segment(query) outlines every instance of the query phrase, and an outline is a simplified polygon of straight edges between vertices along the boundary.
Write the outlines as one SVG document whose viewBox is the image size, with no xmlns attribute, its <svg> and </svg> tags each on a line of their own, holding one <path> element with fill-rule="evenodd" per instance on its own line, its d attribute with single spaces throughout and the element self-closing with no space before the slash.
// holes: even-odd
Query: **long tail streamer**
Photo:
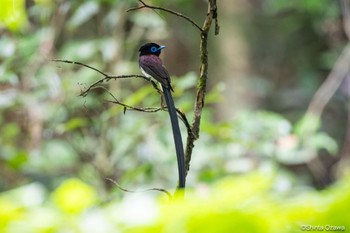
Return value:
<svg viewBox="0 0 350 233">
<path fill-rule="evenodd" d="M 179 126 L 177 114 L 172 96 L 171 91 L 170 89 L 164 86 L 162 86 L 164 95 L 168 110 L 172 127 L 173 135 L 174 139 L 177 158 L 178 165 L 179 181 L 179 188 L 184 188 L 185 186 L 185 177 L 186 179 L 185 170 L 185 162 L 183 145 L 182 141 L 181 132 Z"/>
</svg>

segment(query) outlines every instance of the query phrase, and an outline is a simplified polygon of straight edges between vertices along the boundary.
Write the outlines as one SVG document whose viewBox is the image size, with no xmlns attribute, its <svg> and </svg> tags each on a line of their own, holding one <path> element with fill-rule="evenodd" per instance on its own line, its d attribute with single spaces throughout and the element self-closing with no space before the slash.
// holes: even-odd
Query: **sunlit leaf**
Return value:
<svg viewBox="0 0 350 233">
<path fill-rule="evenodd" d="M 23 0 L 1 0 L 0 15 L 0 26 L 4 25 L 6 27 L 13 31 L 17 31 L 23 28 L 27 23 L 27 19 L 25 7 L 25 1 Z"/>
<path fill-rule="evenodd" d="M 93 188 L 88 185 L 77 179 L 69 179 L 64 182 L 53 192 L 52 196 L 53 200 L 57 207 L 66 212 L 73 214 L 77 214 L 83 211 L 87 208 L 95 204 L 97 200 L 96 192 Z"/>
<path fill-rule="evenodd" d="M 335 155 L 336 154 L 338 150 L 338 146 L 335 140 L 326 134 L 320 132 L 310 137 L 310 141 L 309 143 L 314 147 L 318 149 L 326 149 L 331 155 Z"/>
<path fill-rule="evenodd" d="M 64 127 L 65 131 L 69 131 L 79 128 L 83 127 L 88 124 L 88 121 L 84 118 L 73 118 L 68 121 L 68 122 L 64 124 Z"/>
<path fill-rule="evenodd" d="M 294 130 L 295 133 L 300 136 L 307 135 L 314 132 L 319 129 L 321 123 L 319 117 L 316 116 L 312 114 L 307 114 L 298 122 L 296 124 Z"/>
</svg>

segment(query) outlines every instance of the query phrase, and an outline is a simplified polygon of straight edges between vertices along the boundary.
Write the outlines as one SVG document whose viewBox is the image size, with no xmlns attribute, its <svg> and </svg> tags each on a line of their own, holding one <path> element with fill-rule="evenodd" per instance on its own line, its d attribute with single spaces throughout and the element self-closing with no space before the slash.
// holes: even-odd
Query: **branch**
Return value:
<svg viewBox="0 0 350 233">
<path fill-rule="evenodd" d="M 126 11 L 126 12 L 130 12 L 136 10 L 142 9 L 143 8 L 147 8 L 157 10 L 161 10 L 177 16 L 182 18 L 186 20 L 196 27 L 200 32 L 203 32 L 203 29 L 189 17 L 178 12 L 173 11 L 166 8 L 154 6 L 149 5 L 145 3 L 141 0 L 138 1 L 143 4 L 142 6 L 131 8 Z"/>
<path fill-rule="evenodd" d="M 121 102 L 107 89 L 104 86 L 98 85 L 104 82 L 107 82 L 112 79 L 135 78 L 140 78 L 144 79 L 152 84 L 155 90 L 162 96 L 162 92 L 159 88 L 156 82 L 146 76 L 133 74 L 129 75 L 118 75 L 120 76 L 109 75 L 93 67 L 83 63 L 67 60 L 54 59 L 50 61 L 79 65 L 93 70 L 104 76 L 104 78 L 100 79 L 93 83 L 85 90 L 79 94 L 84 97 L 92 90 L 96 88 L 101 88 L 105 90 L 115 101 L 106 100 L 109 102 L 120 105 L 124 108 L 124 115 L 127 110 L 131 110 L 150 113 L 157 112 L 167 108 L 155 108 L 151 107 L 141 108 L 131 106 Z M 176 110 L 180 119 L 184 124 L 187 130 L 187 135 L 193 135 L 190 124 L 186 116 L 183 112 L 176 108 Z"/>
<path fill-rule="evenodd" d="M 158 91 L 156 92 L 161 92 L 161 91 L 158 87 L 157 83 L 152 80 L 152 79 L 142 75 L 131 74 L 129 75 L 119 75 L 117 76 L 113 75 L 109 75 L 99 70 L 98 69 L 83 63 L 74 61 L 57 59 L 54 59 L 50 61 L 65 63 L 74 64 L 89 68 L 103 75 L 105 77 L 101 79 L 100 79 L 94 83 L 89 86 L 86 90 L 81 92 L 80 95 L 81 96 L 86 96 L 90 90 L 97 86 L 99 84 L 110 81 L 112 79 L 116 79 L 137 78 L 141 78 L 151 83 L 152 83 L 153 87 Z"/>
<path fill-rule="evenodd" d="M 189 171 L 191 158 L 194 145 L 194 141 L 199 138 L 200 125 L 202 110 L 204 106 L 206 92 L 206 88 L 208 76 L 208 35 L 214 18 L 216 21 L 216 28 L 215 33 L 219 33 L 219 27 L 217 21 L 217 9 L 216 0 L 209 0 L 208 5 L 208 10 L 207 15 L 202 28 L 200 40 L 200 77 L 198 81 L 197 87 L 197 91 L 194 109 L 194 116 L 191 129 L 192 129 L 193 135 L 189 135 L 187 139 L 185 155 L 186 167 L 187 172 Z"/>
<path fill-rule="evenodd" d="M 51 61 L 60 63 L 64 63 L 75 64 L 86 67 L 95 71 L 101 74 L 106 77 L 107 77 L 111 76 L 99 70 L 98 69 L 83 63 L 74 61 L 67 60 L 57 59 L 53 59 L 49 61 Z"/>
<path fill-rule="evenodd" d="M 152 113 L 167 109 L 168 108 L 158 108 L 152 107 L 140 108 L 131 106 L 121 102 L 112 94 L 109 90 L 102 86 L 96 86 L 96 88 L 101 88 L 105 90 L 114 100 L 115 101 L 106 100 L 106 101 L 123 106 L 124 108 L 124 114 L 125 114 L 127 110 L 132 110 L 141 112 Z M 180 110 L 176 108 L 176 110 L 180 119 L 184 124 L 187 130 L 187 134 L 189 135 L 193 135 L 190 124 L 189 123 L 185 114 Z"/>
<path fill-rule="evenodd" d="M 172 200 L 173 197 L 167 190 L 159 188 L 152 188 L 140 191 L 129 190 L 122 187 L 114 180 L 110 178 L 105 178 L 105 180 L 107 180 L 111 182 L 119 189 L 125 192 L 131 193 L 142 192 L 153 191 L 157 191 L 165 193 L 169 198 L 169 200 Z"/>
</svg>

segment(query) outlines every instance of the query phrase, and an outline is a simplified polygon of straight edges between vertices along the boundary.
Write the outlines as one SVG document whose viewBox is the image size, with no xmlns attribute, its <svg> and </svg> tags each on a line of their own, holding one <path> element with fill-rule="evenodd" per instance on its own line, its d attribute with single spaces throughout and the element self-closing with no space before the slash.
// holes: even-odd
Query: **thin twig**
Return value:
<svg viewBox="0 0 350 233">
<path fill-rule="evenodd" d="M 134 107 L 121 102 L 117 100 L 118 101 L 114 100 L 115 101 L 110 100 L 106 100 L 107 102 L 117 104 L 125 108 L 124 114 L 126 111 L 127 110 L 132 110 L 141 112 L 152 113 L 157 112 L 163 110 L 162 108 L 151 107 L 143 108 Z"/>
<path fill-rule="evenodd" d="M 96 68 L 83 63 L 74 61 L 57 59 L 54 59 L 50 61 L 79 65 L 85 67 L 86 67 L 95 71 L 104 76 L 104 78 L 100 79 L 93 83 L 85 90 L 80 93 L 80 96 L 86 96 L 89 91 L 99 84 L 105 82 L 107 82 L 112 79 L 117 79 L 136 78 L 141 78 L 153 84 L 151 85 L 158 91 L 156 92 L 161 92 L 161 90 L 159 89 L 157 84 L 152 79 L 147 77 L 143 75 L 132 74 L 128 75 L 120 75 L 114 76 L 116 75 L 110 75 L 103 72 Z"/>
<path fill-rule="evenodd" d="M 176 110 L 178 114 L 180 117 L 180 118 L 184 124 L 187 130 L 188 138 L 189 136 L 193 137 L 195 136 L 193 132 L 190 124 L 185 114 L 185 113 L 180 110 L 176 108 Z"/>
<path fill-rule="evenodd" d="M 132 110 L 141 112 L 152 113 L 165 110 L 165 108 L 157 108 L 153 107 L 141 108 L 131 106 L 123 103 L 118 100 L 110 101 L 112 100 L 105 100 L 108 102 L 120 105 L 124 107 L 124 112 L 125 114 L 126 110 Z M 191 127 L 188 120 L 187 119 L 186 115 L 183 112 L 176 108 L 176 110 L 180 119 L 184 124 L 186 128 L 188 136 L 189 135 L 194 136 L 193 131 L 192 133 Z"/>
<path fill-rule="evenodd" d="M 166 8 L 156 6 L 152 6 L 145 3 L 141 0 L 138 1 L 143 4 L 142 6 L 131 8 L 126 11 L 126 12 L 130 12 L 136 10 L 142 9 L 143 8 L 147 8 L 157 10 L 161 10 L 177 16 L 183 18 L 189 22 L 193 25 L 201 32 L 203 32 L 203 29 L 195 22 L 189 17 L 178 12 L 173 11 Z"/>
<path fill-rule="evenodd" d="M 101 74 L 106 77 L 109 77 L 109 75 L 99 70 L 98 69 L 83 63 L 74 61 L 59 59 L 52 59 L 49 61 L 64 63 L 75 64 L 86 67 L 95 71 Z"/>
<path fill-rule="evenodd" d="M 153 191 L 157 191 L 165 193 L 169 198 L 169 200 L 172 200 L 173 197 L 167 190 L 159 188 L 153 188 L 139 191 L 131 190 L 126 189 L 122 187 L 114 180 L 110 178 L 105 178 L 105 180 L 107 180 L 111 182 L 119 189 L 125 192 L 131 193 L 144 192 Z"/>
<path fill-rule="evenodd" d="M 110 76 L 106 76 L 103 78 L 90 85 L 88 88 L 80 93 L 80 96 L 86 96 L 89 91 L 94 87 L 101 83 L 106 82 L 107 82 L 112 79 L 116 80 L 117 79 L 135 78 L 141 78 L 147 81 L 152 83 L 153 87 L 159 92 L 160 91 L 158 87 L 155 83 L 154 81 L 147 77 L 142 75 L 138 75 L 132 74 L 130 75 L 126 75 Z"/>
<path fill-rule="evenodd" d="M 120 105 L 123 107 L 124 107 L 124 113 L 125 115 L 126 110 L 132 110 L 141 112 L 152 113 L 157 112 L 162 110 L 163 111 L 168 109 L 166 108 L 158 108 L 152 107 L 140 108 L 131 106 L 121 102 L 106 88 L 103 86 L 97 86 L 94 88 L 101 88 L 105 90 L 114 100 L 114 101 L 109 100 L 105 100 L 108 102 Z M 180 110 L 176 108 L 176 110 L 180 119 L 184 124 L 187 130 L 187 134 L 189 135 L 193 135 L 193 133 L 190 125 L 185 114 Z"/>
<path fill-rule="evenodd" d="M 162 92 L 159 88 L 156 82 L 146 76 L 133 74 L 129 75 L 118 75 L 120 76 L 109 75 L 101 71 L 96 68 L 80 62 L 73 61 L 67 60 L 54 59 L 50 61 L 79 65 L 93 70 L 104 76 L 104 78 L 100 79 L 93 83 L 88 86 L 88 88 L 83 91 L 79 95 L 84 97 L 92 90 L 97 88 L 101 88 L 109 94 L 115 101 L 106 100 L 109 102 L 114 103 L 120 105 L 124 107 L 124 115 L 127 110 L 133 110 L 143 112 L 151 113 L 161 111 L 167 108 L 152 108 L 154 107 L 139 108 L 124 104 L 117 99 L 108 89 L 103 86 L 99 85 L 104 82 L 107 82 L 112 79 L 135 78 L 140 78 L 144 79 L 152 84 L 153 88 L 162 96 Z M 178 109 L 176 109 L 180 119 L 184 124 L 187 130 L 187 135 L 193 135 L 189 122 L 186 116 L 183 112 Z"/>
</svg>

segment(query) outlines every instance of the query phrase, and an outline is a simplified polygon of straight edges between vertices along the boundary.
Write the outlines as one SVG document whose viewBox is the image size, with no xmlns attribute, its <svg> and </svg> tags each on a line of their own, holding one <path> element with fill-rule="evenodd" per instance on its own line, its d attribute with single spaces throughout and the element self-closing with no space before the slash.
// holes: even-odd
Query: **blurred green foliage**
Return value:
<svg viewBox="0 0 350 233">
<path fill-rule="evenodd" d="M 25 1 L 23 0 L 2 0 L 1 4 L 0 13 L 0 27 L 6 27 L 10 29 L 12 31 L 17 31 L 21 29 L 26 26 L 27 20 L 27 18 L 25 6 Z"/>
<path fill-rule="evenodd" d="M 0 232 L 33 232 L 37 233 L 46 232 L 99 232 L 103 233 L 114 232 L 226 232 L 279 232 L 293 232 L 310 231 L 310 227 L 322 227 L 323 231 L 329 231 L 329 227 L 336 227 L 342 231 L 346 231 L 350 226 L 348 220 L 350 216 L 348 209 L 350 198 L 349 174 L 344 177 L 336 184 L 323 192 L 305 191 L 290 195 L 286 193 L 277 195 L 274 185 L 276 177 L 274 173 L 264 172 L 257 172 L 241 177 L 226 177 L 197 191 L 188 191 L 185 201 L 177 200 L 170 202 L 164 197 L 155 202 L 148 193 L 128 194 L 128 198 L 122 202 L 114 201 L 106 203 L 102 206 L 96 205 L 96 194 L 94 188 L 76 179 L 69 179 L 65 181 L 50 195 L 41 184 L 34 183 L 0 194 Z"/>
<path fill-rule="evenodd" d="M 339 156 L 344 136 L 344 108 L 347 98 L 340 90 L 334 98 L 328 118 L 302 117 L 308 101 L 332 66 L 344 42 L 339 32 L 339 10 L 335 1 L 310 0 L 306 1 L 249 1 L 259 14 L 250 15 L 253 26 L 241 25 L 251 50 L 250 61 L 262 77 L 254 79 L 253 87 L 244 91 L 249 95 L 259 94 L 264 100 L 257 109 L 239 109 L 225 121 L 218 119 L 217 106 L 225 99 L 224 90 L 231 88 L 213 78 L 206 97 L 206 105 L 203 113 L 200 138 L 195 144 L 188 181 L 189 190 L 184 203 L 176 201 L 170 204 L 163 194 L 144 192 L 128 194 L 116 188 L 106 177 L 116 180 L 121 186 L 131 190 L 140 190 L 157 187 L 173 190 L 176 183 L 176 161 L 167 112 L 150 114 L 130 111 L 104 100 L 114 100 L 101 88 L 94 89 L 87 97 L 78 97 L 79 93 L 102 76 L 93 71 L 79 66 L 51 62 L 52 57 L 83 62 L 111 74 L 139 74 L 136 49 L 145 41 L 168 41 L 164 60 L 171 73 L 183 73 L 178 77 L 172 76 L 176 104 L 191 121 L 198 66 L 198 37 L 191 34 L 195 29 L 181 20 L 160 12 L 144 10 L 126 14 L 126 9 L 137 5 L 137 0 L 123 1 L 101 0 L 62 1 L 38 0 L 34 1 L 2 0 L 0 10 L 0 232 L 233 232 L 296 232 L 300 232 L 300 226 L 348 225 L 349 213 L 347 209 L 350 193 L 349 176 L 339 177 L 335 162 L 346 164 Z M 160 98 L 152 87 L 142 80 L 120 80 L 101 84 L 119 100 L 137 107 L 160 107 Z M 147 2 L 178 10 L 194 18 L 200 25 L 207 8 L 201 1 L 172 1 L 156 0 Z M 227 57 L 210 59 L 210 69 L 214 71 L 223 60 L 236 59 Z M 323 170 L 314 170 L 313 163 L 325 158 Z M 229 8 L 230 2 L 218 1 L 219 9 Z M 214 56 L 219 46 L 212 43 L 209 56 Z M 321 191 L 314 188 L 325 188 L 333 181 L 334 185 Z M 220 21 L 231 23 L 230 19 L 220 17 Z M 185 139 L 185 127 L 180 125 Z M 324 39 L 324 29 L 329 34 Z"/>
</svg>

